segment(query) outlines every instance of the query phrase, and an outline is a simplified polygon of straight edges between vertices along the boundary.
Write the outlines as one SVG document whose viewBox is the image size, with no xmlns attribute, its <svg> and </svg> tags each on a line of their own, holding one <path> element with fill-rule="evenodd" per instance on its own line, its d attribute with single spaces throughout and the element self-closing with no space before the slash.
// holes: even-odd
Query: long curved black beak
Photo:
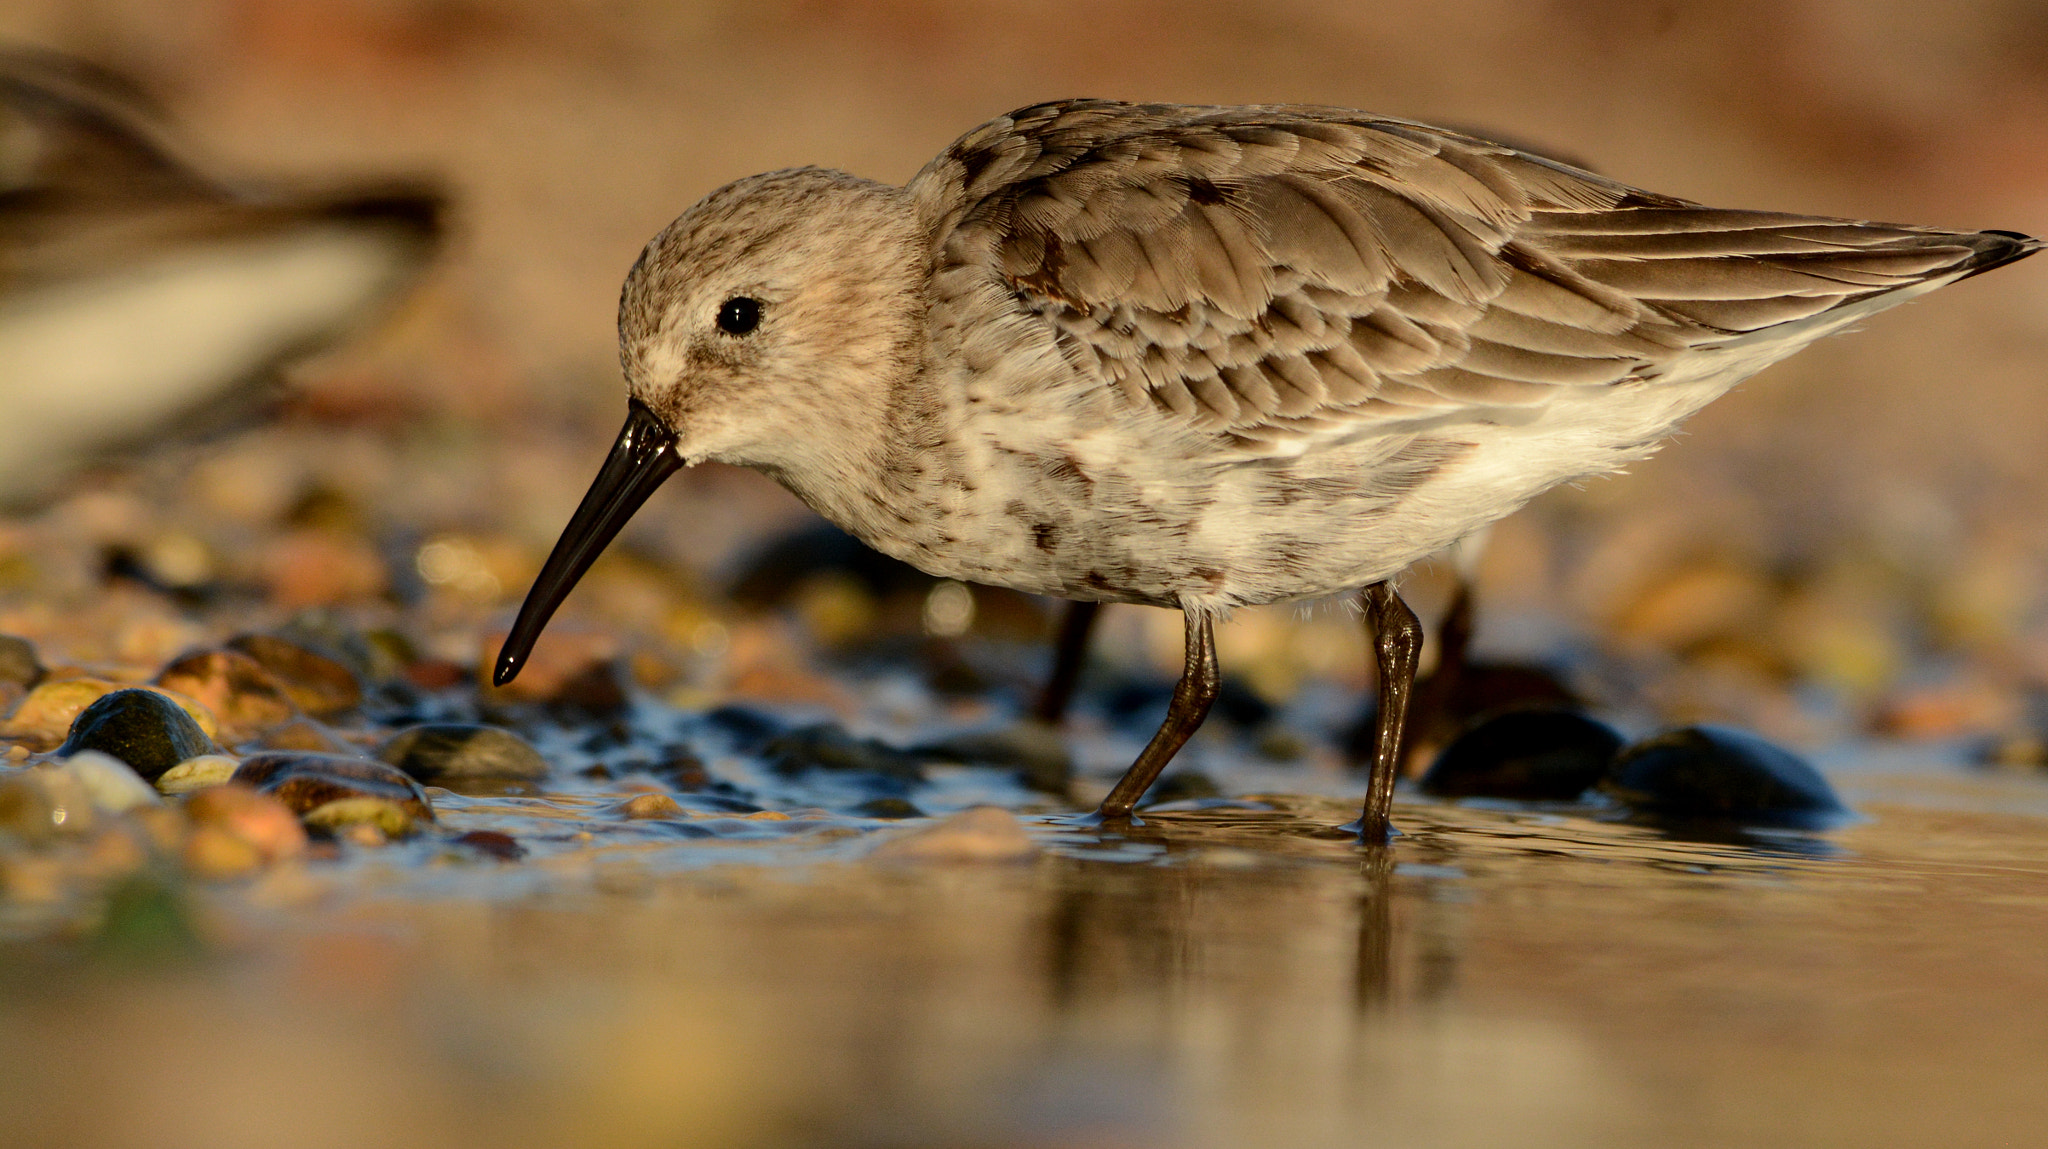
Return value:
<svg viewBox="0 0 2048 1149">
<path fill-rule="evenodd" d="M 530 589 L 498 657 L 492 680 L 501 687 L 518 675 L 543 627 L 580 578 L 634 513 L 663 481 L 683 464 L 673 449 L 678 435 L 638 400 L 631 400 L 627 419 L 608 457 Z"/>
</svg>

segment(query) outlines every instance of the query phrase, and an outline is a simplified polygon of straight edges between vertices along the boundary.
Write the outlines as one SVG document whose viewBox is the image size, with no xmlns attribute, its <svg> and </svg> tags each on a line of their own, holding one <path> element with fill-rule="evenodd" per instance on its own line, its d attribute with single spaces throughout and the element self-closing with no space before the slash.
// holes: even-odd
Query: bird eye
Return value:
<svg viewBox="0 0 2048 1149">
<path fill-rule="evenodd" d="M 758 326 L 761 314 L 761 304 L 757 300 L 747 297 L 735 297 L 728 300 L 721 306 L 716 321 L 718 327 L 727 334 L 738 336 L 748 334 Z"/>
</svg>

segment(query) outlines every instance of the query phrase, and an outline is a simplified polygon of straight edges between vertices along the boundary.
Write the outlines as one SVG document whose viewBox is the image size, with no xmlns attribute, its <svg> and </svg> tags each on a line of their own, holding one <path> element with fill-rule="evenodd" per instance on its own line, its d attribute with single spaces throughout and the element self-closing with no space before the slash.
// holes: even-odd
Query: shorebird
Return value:
<svg viewBox="0 0 2048 1149">
<path fill-rule="evenodd" d="M 1359 836 L 1383 844 L 1420 628 L 1389 580 L 1412 562 L 1502 517 L 1549 487 L 1646 457 L 1681 421 L 1755 371 L 1882 309 L 2039 250 L 2030 237 L 1703 207 L 1462 133 L 1356 111 L 1308 106 L 1195 107 L 1075 100 L 1031 106 L 974 128 L 900 188 L 817 167 L 755 175 L 712 191 L 650 241 L 624 282 L 618 326 L 630 411 L 609 456 L 534 583 L 500 653 L 494 680 L 510 681 L 560 600 L 646 497 L 676 469 L 711 459 L 759 469 L 866 544 L 933 574 L 1082 601 L 1143 603 L 1184 612 L 1185 666 L 1160 729 L 1100 806 L 1104 821 L 1122 821 L 1203 719 L 1219 688 L 1212 624 L 1233 607 L 1315 598 L 1361 588 L 1381 672 L 1375 750 Z"/>
<path fill-rule="evenodd" d="M 441 197 L 432 190 L 410 185 L 310 191 L 263 189 L 219 183 L 184 161 L 164 138 L 146 101 L 119 77 L 65 56 L 0 52 L 0 502 L 19 503 L 47 493 L 77 465 L 122 447 L 221 422 L 251 405 L 278 365 L 332 342 L 410 283 L 438 245 Z"/>
</svg>

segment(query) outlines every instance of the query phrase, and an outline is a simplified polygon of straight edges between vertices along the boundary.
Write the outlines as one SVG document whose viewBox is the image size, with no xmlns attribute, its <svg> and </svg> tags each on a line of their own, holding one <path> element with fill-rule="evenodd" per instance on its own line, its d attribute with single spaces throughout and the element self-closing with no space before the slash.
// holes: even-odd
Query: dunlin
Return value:
<svg viewBox="0 0 2048 1149">
<path fill-rule="evenodd" d="M 556 605 L 644 499 L 675 469 L 710 459 L 758 468 L 865 543 L 933 574 L 1083 601 L 1147 603 L 1185 613 L 1185 667 L 1162 726 L 1100 808 L 1104 819 L 1123 819 L 1204 717 L 1219 688 L 1212 624 L 1230 609 L 1361 589 L 1376 635 L 1381 702 L 1362 839 L 1383 842 L 1420 628 L 1388 580 L 1412 562 L 1509 513 L 1546 488 L 1644 458 L 1685 418 L 1753 372 L 1875 312 L 2040 249 L 2029 237 L 1701 207 L 1458 132 L 1333 107 L 1162 107 L 1080 99 L 1026 108 L 972 130 L 900 188 L 814 167 L 756 175 L 715 190 L 652 239 L 624 283 L 619 327 L 630 412 L 612 452 L 531 589 L 497 663 L 496 681 L 512 679 Z"/>
</svg>

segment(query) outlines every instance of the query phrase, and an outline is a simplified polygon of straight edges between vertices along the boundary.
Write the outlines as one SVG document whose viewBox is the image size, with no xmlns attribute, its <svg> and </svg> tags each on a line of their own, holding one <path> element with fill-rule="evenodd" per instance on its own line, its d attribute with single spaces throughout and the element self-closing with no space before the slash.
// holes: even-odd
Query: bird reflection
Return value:
<svg viewBox="0 0 2048 1149">
<path fill-rule="evenodd" d="M 1363 1017 L 1394 1007 L 1406 986 L 1414 997 L 1442 996 L 1455 983 L 1453 933 L 1441 927 L 1444 905 L 1426 896 L 1430 880 L 1397 880 L 1399 850 L 1417 851 L 1416 843 L 1360 852 L 1352 840 L 1290 815 L 1217 808 L 1148 815 L 1138 824 L 1098 836 L 1095 849 L 1060 856 L 1043 926 L 1046 997 L 1060 1011 L 1085 1010 L 1135 995 L 1197 1000 L 1212 995 L 1232 1010 L 1256 1010 L 1261 1002 L 1310 994 L 1351 1003 Z M 1289 851 L 1274 855 L 1275 829 L 1283 830 Z"/>
</svg>

